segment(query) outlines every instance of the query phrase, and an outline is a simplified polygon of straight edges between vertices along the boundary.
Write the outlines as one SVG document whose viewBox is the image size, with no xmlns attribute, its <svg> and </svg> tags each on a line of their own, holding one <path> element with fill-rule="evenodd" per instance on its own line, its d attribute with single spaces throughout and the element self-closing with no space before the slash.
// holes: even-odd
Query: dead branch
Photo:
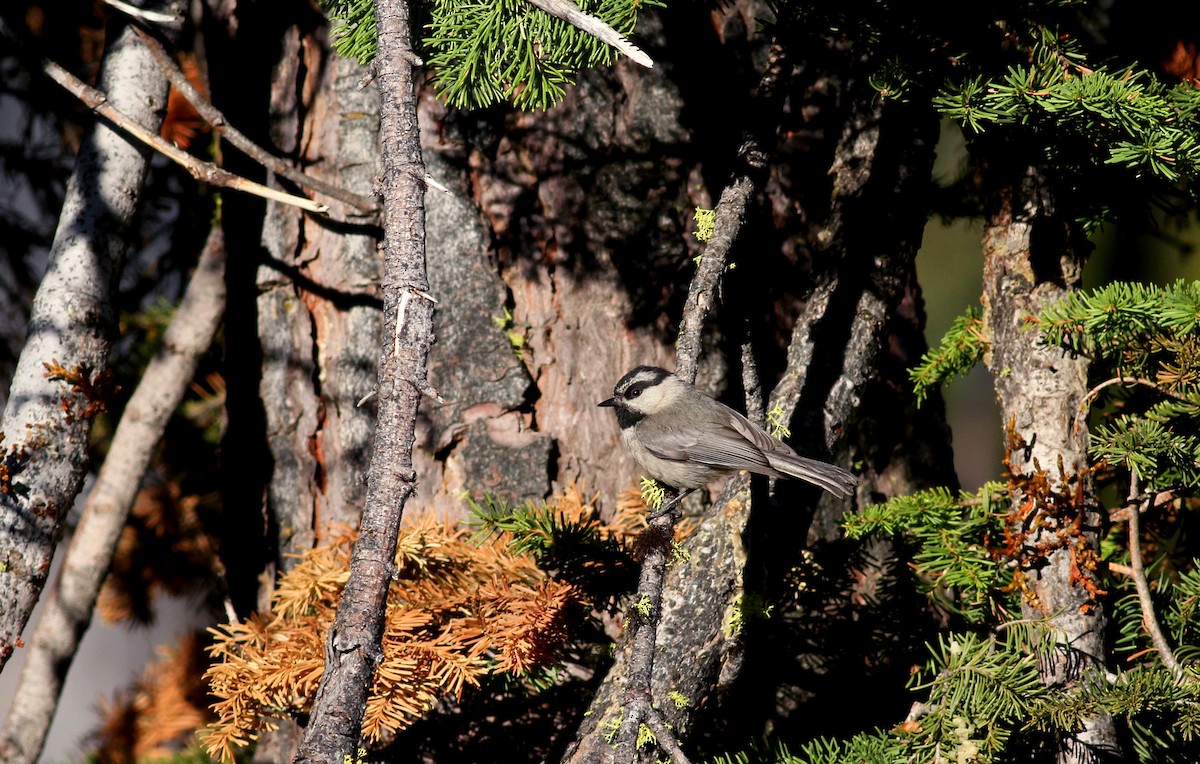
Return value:
<svg viewBox="0 0 1200 764">
<path fill-rule="evenodd" d="M 345 203 L 364 213 L 375 213 L 379 209 L 376 200 L 310 176 L 294 168 L 285 160 L 275 156 L 253 142 L 240 131 L 231 125 L 223 114 L 192 85 L 174 60 L 153 35 L 138 29 L 142 39 L 148 47 L 156 62 L 173 86 L 217 132 L 245 154 L 269 170 L 313 191 Z"/>
<path fill-rule="evenodd" d="M 304 198 L 273 189 L 233 174 L 209 162 L 199 160 L 170 143 L 135 119 L 113 105 L 109 98 L 103 91 L 90 87 L 53 61 L 42 59 L 42 70 L 51 78 L 92 110 L 128 134 L 180 165 L 196 179 L 216 186 L 234 189 L 317 213 L 327 213 L 328 207 Z"/>
<path fill-rule="evenodd" d="M 1177 659 L 1165 635 L 1157 617 L 1143 561 L 1140 542 L 1140 514 L 1152 506 L 1153 496 L 1140 502 L 1142 506 L 1129 512 L 1128 525 L 1131 576 L 1134 582 L 1142 612 L 1143 623 L 1163 663 L 1177 682 L 1184 680 L 1185 672 Z M 1129 493 L 1127 503 L 1132 504 L 1139 502 L 1138 476 L 1135 470 L 1131 470 Z"/>
<path fill-rule="evenodd" d="M 571 0 L 526 0 L 532 5 L 566 22 L 616 49 L 639 65 L 648 68 L 653 68 L 653 62 L 648 55 L 632 44 L 613 28 L 598 18 L 582 11 Z"/>
<path fill-rule="evenodd" d="M 433 303 L 430 299 L 425 263 L 424 166 L 421 153 L 417 118 L 409 9 L 405 0 L 377 0 L 378 50 L 377 60 L 381 113 L 383 223 L 385 263 L 383 283 L 384 327 L 377 390 L 379 404 L 365 506 L 347 581 L 327 640 L 325 669 L 296 761 L 339 764 L 356 753 L 368 694 L 379 656 L 387 593 L 394 570 L 398 528 L 406 502 L 416 488 L 412 459 L 417 409 L 427 388 L 427 359 L 433 340 Z"/>
</svg>

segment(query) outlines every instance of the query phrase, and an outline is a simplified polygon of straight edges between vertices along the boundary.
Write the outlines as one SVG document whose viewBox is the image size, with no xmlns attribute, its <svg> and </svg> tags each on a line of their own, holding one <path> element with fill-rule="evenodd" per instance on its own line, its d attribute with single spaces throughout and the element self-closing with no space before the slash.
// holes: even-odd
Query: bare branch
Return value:
<svg viewBox="0 0 1200 764">
<path fill-rule="evenodd" d="M 153 23 L 170 24 L 179 22 L 183 18 L 181 13 L 165 13 L 151 10 L 143 9 L 120 0 L 101 0 L 106 4 L 134 18 Z"/>
<path fill-rule="evenodd" d="M 625 679 L 624 696 L 624 715 L 617 735 L 615 758 L 617 762 L 635 762 L 637 753 L 637 742 L 641 725 L 657 714 L 653 708 L 652 684 L 656 638 L 662 607 L 663 584 L 677 516 L 675 506 L 684 496 L 675 494 L 649 521 L 647 529 L 638 542 L 646 548 L 637 593 L 627 616 L 631 631 L 628 655 L 628 673 Z M 655 730 L 659 746 L 672 753 L 672 759 L 681 764 L 688 762 L 672 733 L 660 720 L 659 730 Z"/>
<path fill-rule="evenodd" d="M 738 152 L 739 165 L 737 170 L 722 192 L 715 210 L 713 235 L 705 247 L 690 285 L 682 316 L 676 345 L 677 353 L 675 374 L 688 382 L 694 382 L 704 323 L 713 310 L 719 293 L 720 283 L 726 269 L 729 253 L 741 229 L 749 203 L 764 181 L 767 166 L 770 134 L 763 129 L 763 123 L 773 130 L 777 120 L 771 118 L 757 124 L 752 121 L 753 131 L 746 136 Z M 764 111 L 774 110 L 779 83 L 789 64 L 783 49 L 777 44 L 772 46 L 770 57 L 759 87 L 758 98 Z"/>
<path fill-rule="evenodd" d="M 1142 556 L 1140 541 L 1140 514 L 1150 508 L 1153 497 L 1141 501 L 1142 507 L 1129 512 L 1128 525 L 1131 576 L 1134 582 L 1143 616 L 1143 623 L 1162 661 L 1177 682 L 1182 681 L 1185 675 L 1163 631 L 1156 614 Z M 1128 503 L 1133 504 L 1139 500 L 1139 483 L 1136 470 L 1131 470 Z"/>
<path fill-rule="evenodd" d="M 90 108 L 129 134 L 183 167 L 196 179 L 216 186 L 234 189 L 317 213 L 326 213 L 329 207 L 310 200 L 270 188 L 233 174 L 209 162 L 201 161 L 170 143 L 135 119 L 114 106 L 104 92 L 89 86 L 52 61 L 44 59 L 42 63 L 43 71 L 52 79 Z"/>
<path fill-rule="evenodd" d="M 526 0 L 532 5 L 566 22 L 616 49 L 636 63 L 646 68 L 653 68 L 654 64 L 650 57 L 623 37 L 620 33 L 598 18 L 582 11 L 571 0 Z"/>
<path fill-rule="evenodd" d="M 1044 627 L 1055 644 L 1038 666 L 1043 685 L 1060 692 L 1087 683 L 1090 670 L 1102 670 L 1106 661 L 1105 635 L 1108 616 L 1099 598 L 1094 564 L 1078 564 L 1080 558 L 1099 559 L 1099 515 L 1095 510 L 1094 487 L 1087 478 L 1087 422 L 1072 419 L 1088 393 L 1088 359 L 1041 343 L 1035 333 L 1026 332 L 1027 318 L 1080 288 L 1086 250 L 1081 231 L 1057 205 L 1055 178 L 1043 167 L 1023 162 L 984 164 L 996 191 L 988 201 L 984 230 L 984 301 L 991 338 L 990 368 L 1003 419 L 1009 429 L 1006 460 L 1011 481 L 1017 485 L 1007 523 L 1021 552 L 1014 557 L 1028 594 L 1022 600 L 1022 618 L 1046 618 Z M 1058 761 L 1088 763 L 1120 758 L 1121 745 L 1112 715 L 1097 707 L 1073 729 L 1058 738 Z M 1058 475 L 1049 489 L 1036 487 L 1040 465 L 1058 465 Z M 1078 496 L 1063 509 L 1043 495 L 1051 490 Z M 1055 262 L 1053 270 L 1033 267 L 1045 257 Z M 1042 238 L 1035 232 L 1055 229 L 1059 237 Z M 1055 530 L 1066 527 L 1079 529 L 1070 537 Z M 1033 510 L 1026 515 L 1021 503 L 1027 502 Z"/>
<path fill-rule="evenodd" d="M 377 213 L 378 205 L 376 200 L 310 176 L 294 168 L 285 160 L 275 156 L 253 142 L 229 123 L 225 116 L 192 85 L 176 63 L 154 36 L 139 30 L 142 39 L 150 49 L 155 61 L 174 87 L 197 111 L 216 130 L 234 146 L 269 170 L 313 191 L 343 202 L 365 213 Z"/>
<path fill-rule="evenodd" d="M 1144 386 L 1155 390 L 1163 395 L 1182 402 L 1193 403 L 1192 399 L 1169 390 L 1158 383 L 1148 379 L 1118 375 L 1118 376 L 1108 379 L 1096 385 L 1088 391 L 1080 405 L 1080 410 L 1084 412 L 1099 392 L 1108 387 L 1119 384 L 1134 384 Z"/>
<path fill-rule="evenodd" d="M 88 497 L 50 597 L 46 601 L 33 636 L 15 695 L 21 702 L 12 704 L 0 738 L 0 749 L 11 764 L 34 764 L 43 747 L 67 674 L 81 640 L 90 623 L 98 593 L 110 567 L 122 531 L 154 449 L 193 378 L 198 361 L 211 344 L 225 306 L 224 243 L 220 227 L 213 228 L 192 279 L 164 335 L 161 349 L 152 359 L 126 407 L 112 439 L 109 452 Z"/>
<path fill-rule="evenodd" d="M 339 764 L 356 754 L 367 697 L 380 652 L 386 597 L 394 570 L 398 527 L 407 501 L 416 488 L 412 461 L 417 409 L 424 389 L 428 388 L 427 359 L 433 340 L 433 311 L 425 265 L 424 166 L 420 148 L 415 92 L 415 75 L 411 61 L 412 37 L 408 5 L 404 0 L 375 0 L 378 35 L 377 80 L 381 104 L 382 188 L 385 266 L 383 282 L 384 320 L 376 395 L 379 402 L 365 507 L 347 581 L 327 640 L 325 669 L 296 761 Z M 403 321 L 398 314 L 402 299 L 406 305 Z"/>
</svg>

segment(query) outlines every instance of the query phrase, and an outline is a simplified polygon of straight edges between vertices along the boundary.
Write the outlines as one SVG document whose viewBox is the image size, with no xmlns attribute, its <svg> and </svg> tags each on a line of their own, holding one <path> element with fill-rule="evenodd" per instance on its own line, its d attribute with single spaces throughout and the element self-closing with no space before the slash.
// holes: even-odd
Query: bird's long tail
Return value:
<svg viewBox="0 0 1200 764">
<path fill-rule="evenodd" d="M 832 464 L 796 455 L 776 452 L 768 455 L 770 466 L 784 474 L 810 482 L 839 497 L 843 497 L 852 493 L 859 479 L 849 472 Z"/>
</svg>

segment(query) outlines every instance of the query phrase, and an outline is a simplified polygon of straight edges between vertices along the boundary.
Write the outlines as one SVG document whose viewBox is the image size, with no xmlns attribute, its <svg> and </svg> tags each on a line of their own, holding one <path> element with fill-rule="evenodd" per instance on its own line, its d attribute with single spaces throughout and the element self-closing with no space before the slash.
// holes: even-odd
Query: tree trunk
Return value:
<svg viewBox="0 0 1200 764">
<path fill-rule="evenodd" d="M 366 490 L 362 477 L 369 459 L 373 405 L 357 405 L 373 390 L 381 323 L 380 264 L 377 252 L 377 228 L 347 204 L 329 200 L 331 221 L 304 214 L 289 206 L 269 203 L 261 242 L 270 259 L 258 268 L 258 333 L 264 361 L 261 386 L 272 470 L 267 493 L 268 514 L 278 546 L 275 564 L 280 571 L 290 569 L 295 555 L 327 540 L 332 525 L 356 526 Z M 276 148 L 313 176 L 370 196 L 378 170 L 378 98 L 371 90 L 358 88 L 362 67 L 329 51 L 323 40 L 328 30 L 293 27 L 288 30 L 273 81 L 271 113 L 276 116 L 272 131 Z"/>
<path fill-rule="evenodd" d="M 1068 689 L 1086 680 L 1085 673 L 1104 670 L 1106 617 L 1098 592 L 1099 516 L 1088 469 L 1086 420 L 1081 414 L 1087 387 L 1088 360 L 1042 344 L 1039 334 L 1027 330 L 1027 317 L 1079 289 L 1087 244 L 1070 219 L 1056 208 L 1050 185 L 1040 169 L 1029 167 L 1023 176 L 1002 187 L 987 214 L 983 243 L 985 318 L 992 344 L 987 363 L 992 372 L 1005 427 L 1010 484 L 1015 488 L 1008 524 L 1023 592 L 1022 617 L 1045 624 L 1045 635 L 1054 646 L 1038 657 L 1043 682 L 1052 689 Z M 1082 764 L 1122 760 L 1112 717 L 1097 713 L 1077 733 L 1060 737 L 1057 755 L 1062 764 Z"/>
<path fill-rule="evenodd" d="M 3 490 L 0 495 L 0 668 L 8 661 L 45 583 L 65 515 L 79 491 L 88 468 L 88 438 L 92 420 L 109 393 L 108 358 L 116 322 L 112 297 L 131 237 L 149 161 L 150 150 L 98 119 L 84 140 L 67 191 L 47 269 L 34 302 L 27 339 L 17 365 L 3 417 Z M 113 105 L 151 130 L 157 131 L 166 106 L 167 81 L 135 33 L 118 15 L 112 17 L 99 86 Z"/>
</svg>

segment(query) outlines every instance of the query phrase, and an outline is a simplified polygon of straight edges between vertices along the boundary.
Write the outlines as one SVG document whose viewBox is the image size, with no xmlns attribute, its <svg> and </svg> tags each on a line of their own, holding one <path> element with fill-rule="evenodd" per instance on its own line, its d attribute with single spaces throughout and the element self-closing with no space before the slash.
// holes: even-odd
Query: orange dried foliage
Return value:
<svg viewBox="0 0 1200 764">
<path fill-rule="evenodd" d="M 160 130 L 160 136 L 182 149 L 187 149 L 196 135 L 209 129 L 208 124 L 185 97 L 173 87 L 169 90 L 166 114 Z M 193 55 L 183 52 L 180 56 L 180 68 L 188 81 L 201 95 L 207 98 L 206 88 L 197 61 Z"/>
<path fill-rule="evenodd" d="M 425 715 L 438 703 L 459 697 L 468 685 L 477 686 L 486 676 L 500 672 L 518 675 L 553 660 L 567 635 L 568 615 L 579 606 L 581 595 L 574 587 L 548 578 L 530 559 L 509 553 L 505 536 L 499 535 L 478 546 L 469 542 L 469 532 L 445 521 L 426 516 L 406 521 L 400 532 L 396 557 L 397 574 L 389 593 L 382 651 L 361 728 L 364 740 L 379 744 Z M 324 636 L 334 619 L 341 591 L 346 581 L 354 537 L 348 530 L 331 544 L 305 553 L 298 564 L 280 580 L 269 612 L 245 622 L 225 624 L 214 630 L 213 662 L 205 676 L 218 702 L 212 707 L 218 718 L 201 736 L 210 756 L 231 761 L 234 751 L 273 726 L 272 719 L 308 711 L 322 675 L 325 649 Z"/>
<path fill-rule="evenodd" d="M 164 759 L 195 744 L 194 733 L 211 719 L 204 705 L 207 698 L 201 676 L 205 666 L 204 652 L 199 634 L 189 634 L 184 636 L 174 648 L 159 648 L 159 658 L 147 666 L 142 677 L 130 691 L 105 703 L 102 708 L 103 721 L 96 734 L 97 744 L 93 752 L 95 760 L 117 764 L 132 764 L 136 762 Z"/>
<path fill-rule="evenodd" d="M 96 609 L 102 619 L 110 623 L 126 620 L 147 623 L 152 619 L 154 597 L 160 592 L 186 594 L 194 591 L 197 581 L 203 581 L 210 577 L 217 564 L 216 550 L 200 516 L 203 497 L 183 494 L 176 484 L 146 486 L 139 492 L 126 525 L 119 540 L 110 571 L 98 598 Z"/>
<path fill-rule="evenodd" d="M 1163 68 L 1168 73 L 1194 86 L 1200 86 L 1200 53 L 1195 42 L 1184 40 L 1177 40 L 1171 54 L 1162 61 Z"/>
<path fill-rule="evenodd" d="M 107 368 L 92 376 L 91 369 L 85 365 L 77 365 L 69 369 L 63 366 L 55 359 L 48 363 L 42 363 L 46 370 L 45 377 L 51 381 L 60 380 L 69 384 L 72 391 L 82 396 L 84 401 L 82 408 L 76 411 L 72 399 L 65 397 L 60 401 L 64 412 L 69 421 L 78 416 L 89 420 L 102 411 L 107 411 L 107 401 L 121 389 L 116 383 L 112 370 Z"/>
</svg>

